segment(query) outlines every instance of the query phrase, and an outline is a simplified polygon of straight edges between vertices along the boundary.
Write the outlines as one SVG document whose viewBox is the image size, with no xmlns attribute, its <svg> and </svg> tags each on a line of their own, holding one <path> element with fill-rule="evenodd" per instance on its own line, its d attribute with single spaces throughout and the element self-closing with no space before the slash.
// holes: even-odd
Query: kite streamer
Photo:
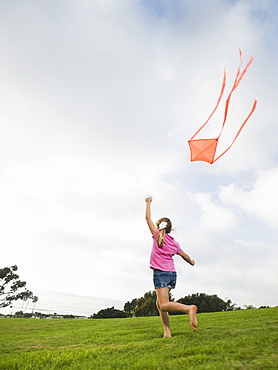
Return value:
<svg viewBox="0 0 278 370">
<path fill-rule="evenodd" d="M 224 69 L 224 75 L 220 95 L 218 99 L 217 103 L 215 107 L 210 115 L 207 120 L 188 141 L 191 155 L 190 158 L 191 161 L 203 161 L 212 164 L 214 163 L 228 151 L 234 143 L 243 128 L 255 110 L 256 109 L 257 101 L 255 100 L 253 104 L 252 108 L 249 114 L 242 124 L 231 144 L 225 151 L 215 158 L 218 141 L 223 131 L 226 121 L 228 113 L 229 106 L 232 94 L 241 81 L 247 70 L 255 58 L 251 56 L 249 61 L 246 66 L 242 72 L 240 68 L 242 64 L 242 53 L 239 49 L 240 57 L 240 63 L 235 79 L 234 83 L 226 101 L 225 106 L 224 117 L 221 130 L 219 135 L 217 138 L 207 139 L 197 139 L 193 140 L 198 133 L 202 130 L 209 121 L 217 109 L 222 98 L 226 85 L 226 72 Z"/>
</svg>

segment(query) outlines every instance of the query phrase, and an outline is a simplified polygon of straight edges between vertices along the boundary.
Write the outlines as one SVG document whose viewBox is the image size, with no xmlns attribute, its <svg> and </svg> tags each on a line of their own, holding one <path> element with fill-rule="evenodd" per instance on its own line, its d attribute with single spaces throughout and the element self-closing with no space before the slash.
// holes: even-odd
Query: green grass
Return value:
<svg viewBox="0 0 278 370">
<path fill-rule="evenodd" d="M 69 320 L 64 319 L 48 320 L 26 319 L 0 319 L 0 370 L 27 369 L 70 369 L 74 370 L 87 369 L 207 369 L 278 369 L 278 308 L 264 309 L 202 314 L 198 314 L 199 326 L 198 331 L 194 333 L 189 326 L 187 316 L 171 316 L 172 338 L 162 338 L 162 328 L 159 317 L 116 319 Z"/>
</svg>

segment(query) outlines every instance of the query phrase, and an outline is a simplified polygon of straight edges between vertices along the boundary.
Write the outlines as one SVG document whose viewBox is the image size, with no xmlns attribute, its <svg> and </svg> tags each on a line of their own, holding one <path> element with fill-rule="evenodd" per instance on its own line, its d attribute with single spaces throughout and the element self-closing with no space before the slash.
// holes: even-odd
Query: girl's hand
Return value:
<svg viewBox="0 0 278 370">
<path fill-rule="evenodd" d="M 191 260 L 191 265 L 194 266 L 195 265 L 195 261 L 193 260 Z"/>
<path fill-rule="evenodd" d="M 146 202 L 149 203 L 147 202 L 152 202 L 152 196 L 147 196 L 145 199 Z"/>
</svg>

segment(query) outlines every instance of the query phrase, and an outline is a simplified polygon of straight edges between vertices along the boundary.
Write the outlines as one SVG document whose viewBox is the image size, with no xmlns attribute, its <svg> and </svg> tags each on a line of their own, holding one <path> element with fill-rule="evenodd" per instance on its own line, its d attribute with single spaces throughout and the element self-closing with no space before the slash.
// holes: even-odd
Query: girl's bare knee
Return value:
<svg viewBox="0 0 278 370">
<path fill-rule="evenodd" d="M 164 312 L 168 312 L 167 308 L 167 304 L 161 304 L 160 306 L 160 310 Z"/>
</svg>

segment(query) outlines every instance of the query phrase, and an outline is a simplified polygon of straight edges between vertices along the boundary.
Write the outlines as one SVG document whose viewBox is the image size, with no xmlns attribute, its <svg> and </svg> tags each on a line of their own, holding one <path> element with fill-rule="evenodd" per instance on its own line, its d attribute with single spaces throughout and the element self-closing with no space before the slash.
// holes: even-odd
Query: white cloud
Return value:
<svg viewBox="0 0 278 370">
<path fill-rule="evenodd" d="M 195 195 L 196 202 L 202 212 L 200 219 L 200 231 L 204 230 L 207 232 L 215 233 L 228 232 L 234 230 L 237 224 L 237 219 L 231 210 L 222 206 L 215 204 L 211 199 L 210 194 L 202 194 L 200 193 Z"/>
<path fill-rule="evenodd" d="M 258 218 L 263 220 L 276 229 L 278 226 L 278 196 L 277 192 L 278 184 L 278 169 L 275 168 L 270 170 L 260 172 L 256 181 L 253 185 L 251 189 L 246 190 L 235 184 L 231 184 L 221 188 L 220 199 L 227 204 L 234 204 L 244 211 Z"/>
</svg>

